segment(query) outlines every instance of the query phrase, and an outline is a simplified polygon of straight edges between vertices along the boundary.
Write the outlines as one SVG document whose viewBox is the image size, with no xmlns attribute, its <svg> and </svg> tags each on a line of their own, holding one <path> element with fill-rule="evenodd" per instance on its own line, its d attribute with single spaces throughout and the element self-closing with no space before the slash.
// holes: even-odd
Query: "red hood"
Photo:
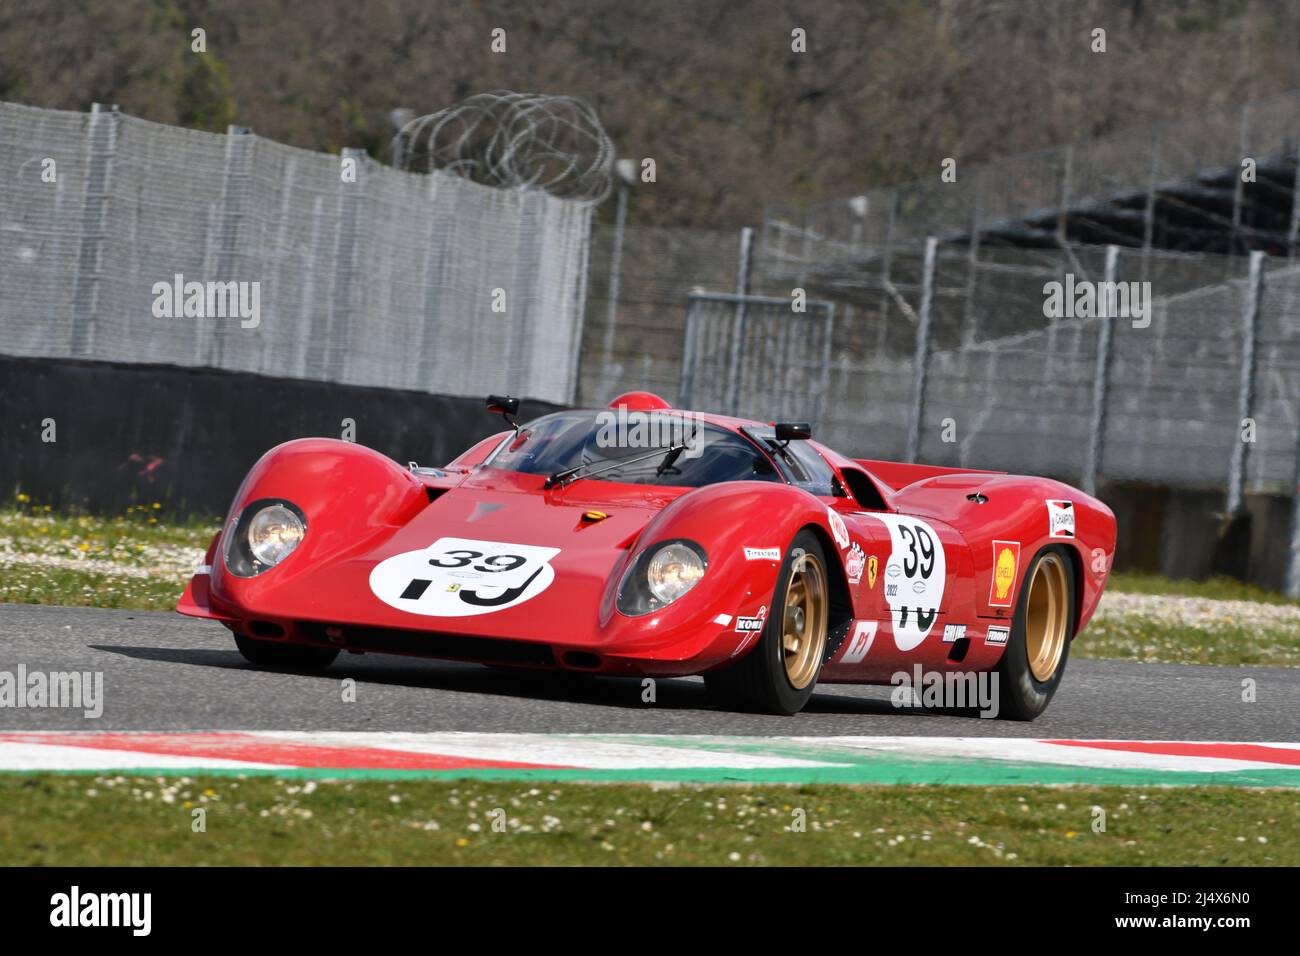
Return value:
<svg viewBox="0 0 1300 956">
<path fill-rule="evenodd" d="M 331 539 L 327 555 L 307 546 L 313 535 L 280 566 L 254 579 L 237 579 L 214 562 L 213 593 L 218 603 L 225 599 L 250 612 L 277 618 L 403 628 L 427 628 L 454 622 L 397 609 L 376 596 L 370 578 L 377 565 L 396 555 L 422 551 L 441 539 L 455 538 L 559 550 L 549 561 L 555 579 L 544 591 L 513 607 L 454 619 L 456 632 L 497 637 L 525 632 L 536 641 L 566 641 L 595 626 L 597 611 L 615 565 L 661 508 L 691 489 L 651 488 L 582 480 L 566 488 L 541 491 L 542 477 L 486 468 L 466 477 L 455 475 L 426 482 L 434 499 L 399 528 L 379 527 L 353 547 L 339 551 Z M 603 520 L 585 520 L 583 514 L 594 510 L 608 515 Z M 591 620 L 576 620 L 577 608 Z"/>
</svg>

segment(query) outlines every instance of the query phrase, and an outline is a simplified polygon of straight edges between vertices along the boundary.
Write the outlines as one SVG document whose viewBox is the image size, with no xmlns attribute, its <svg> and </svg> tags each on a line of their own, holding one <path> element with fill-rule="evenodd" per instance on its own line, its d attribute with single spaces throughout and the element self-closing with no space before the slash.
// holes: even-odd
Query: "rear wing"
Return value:
<svg viewBox="0 0 1300 956">
<path fill-rule="evenodd" d="M 1008 472 L 990 470 L 949 467 L 863 459 L 852 459 L 855 463 L 861 466 L 878 479 L 896 490 L 923 479 L 945 475 L 969 474 L 1004 475 Z"/>
</svg>

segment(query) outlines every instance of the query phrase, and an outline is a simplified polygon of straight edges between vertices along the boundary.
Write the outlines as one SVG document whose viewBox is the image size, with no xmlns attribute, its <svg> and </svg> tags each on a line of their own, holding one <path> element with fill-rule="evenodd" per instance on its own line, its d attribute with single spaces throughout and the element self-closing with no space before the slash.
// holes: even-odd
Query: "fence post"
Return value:
<svg viewBox="0 0 1300 956">
<path fill-rule="evenodd" d="M 682 372 L 679 388 L 678 407 L 689 408 L 693 401 L 696 365 L 696 341 L 698 334 L 698 312 L 700 300 L 696 298 L 694 294 L 688 293 L 686 323 L 683 352 Z"/>
<path fill-rule="evenodd" d="M 926 241 L 922 279 L 922 290 L 918 318 L 914 359 L 914 377 L 911 404 L 911 415 L 905 461 L 916 463 L 920 453 L 922 424 L 925 411 L 925 404 L 931 329 L 931 316 L 937 252 L 937 238 L 929 237 Z"/>
<path fill-rule="evenodd" d="M 233 125 L 228 126 L 226 138 L 215 275 L 207 278 L 222 281 L 234 280 L 235 261 L 243 202 L 251 174 L 253 140 L 250 127 Z M 209 322 L 209 347 L 207 364 L 215 368 L 223 368 L 224 350 L 224 336 L 230 326 L 217 322 Z"/>
<path fill-rule="evenodd" d="M 1118 262 L 1120 250 L 1117 245 L 1109 245 L 1106 249 L 1103 286 L 1107 291 L 1107 297 L 1098 328 L 1098 336 L 1089 438 L 1082 488 L 1087 494 L 1095 496 L 1098 478 L 1103 464 L 1107 406 L 1112 358 L 1114 321 L 1117 302 L 1116 285 L 1118 278 Z"/>
<path fill-rule="evenodd" d="M 1291 528 L 1288 567 L 1285 584 L 1285 592 L 1288 597 L 1300 599 L 1300 423 L 1297 423 L 1296 432 L 1295 466 L 1293 476 L 1293 486 Z"/>
<path fill-rule="evenodd" d="M 737 286 L 737 303 L 731 333 L 727 391 L 728 401 L 727 414 L 737 414 L 738 410 L 744 335 L 746 316 L 746 304 L 745 297 L 749 294 L 753 232 L 752 227 L 745 227 L 741 229 Z"/>
<path fill-rule="evenodd" d="M 617 301 L 620 293 L 621 275 L 621 263 L 624 241 L 629 185 L 626 180 L 620 179 L 616 210 L 615 228 L 611 256 L 608 292 L 606 324 L 603 339 L 603 360 L 602 375 L 608 375 L 611 367 L 616 325 Z"/>
<path fill-rule="evenodd" d="M 87 162 L 80 231 L 79 249 L 74 286 L 70 353 L 72 357 L 86 356 L 92 347 L 99 304 L 99 290 L 106 225 L 106 209 L 116 151 L 118 115 L 117 106 L 94 103 L 91 110 L 87 138 Z"/>
<path fill-rule="evenodd" d="M 1253 418 L 1257 356 L 1257 339 L 1260 309 L 1263 293 L 1263 261 L 1265 252 L 1254 251 L 1250 253 L 1248 286 L 1242 316 L 1243 343 L 1237 419 L 1235 424 L 1236 436 L 1231 453 L 1226 510 L 1229 517 L 1243 514 L 1249 443 L 1242 440 L 1241 431 L 1244 421 Z"/>
<path fill-rule="evenodd" d="M 345 331 L 346 324 L 353 318 L 351 307 L 353 277 L 356 270 L 356 250 L 364 198 L 367 152 L 359 148 L 343 148 L 341 160 L 354 159 L 356 164 L 356 181 L 351 183 L 340 180 L 340 194 L 339 217 L 334 259 L 333 292 L 327 333 L 324 343 L 325 378 L 334 383 L 343 381 L 344 366 L 348 351 L 347 344 L 350 337 Z"/>
</svg>

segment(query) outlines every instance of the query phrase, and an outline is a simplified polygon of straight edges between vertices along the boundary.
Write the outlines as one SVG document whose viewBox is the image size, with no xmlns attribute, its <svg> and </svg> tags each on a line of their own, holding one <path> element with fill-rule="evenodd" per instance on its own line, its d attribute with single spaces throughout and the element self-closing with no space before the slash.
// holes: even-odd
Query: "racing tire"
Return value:
<svg viewBox="0 0 1300 956">
<path fill-rule="evenodd" d="M 1058 687 L 1065 669 L 1074 632 L 1076 589 L 1073 567 L 1067 551 L 1061 546 L 1049 546 L 1038 553 L 1027 570 L 1016 605 L 1009 642 L 994 672 L 998 675 L 999 717 L 1029 722 L 1043 713 Z"/>
<path fill-rule="evenodd" d="M 339 653 L 337 649 L 274 642 L 254 639 L 235 633 L 234 640 L 241 655 L 251 664 L 281 670 L 304 673 L 313 673 L 323 671 L 335 660 Z"/>
<path fill-rule="evenodd" d="M 800 712 L 812 695 L 826 655 L 830 610 L 829 576 L 824 552 L 816 535 L 805 529 L 797 534 L 784 556 L 766 621 L 757 644 L 736 663 L 722 669 L 704 674 L 708 694 L 716 704 L 735 710 L 790 715 Z"/>
</svg>

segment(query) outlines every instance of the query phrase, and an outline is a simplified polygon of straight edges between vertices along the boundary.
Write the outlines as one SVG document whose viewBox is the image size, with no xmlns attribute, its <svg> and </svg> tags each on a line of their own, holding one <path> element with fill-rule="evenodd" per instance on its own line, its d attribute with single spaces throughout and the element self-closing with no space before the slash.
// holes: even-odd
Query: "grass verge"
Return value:
<svg viewBox="0 0 1300 956">
<path fill-rule="evenodd" d="M 1299 865 L 1300 804 L 1293 791 L 1247 791 L 1224 788 L 1024 787 L 675 786 L 413 781 L 315 781 L 224 777 L 152 778 L 45 774 L 0 776 L 0 863 L 7 865 L 512 865 L 824 865 Z M 1093 832 L 1096 808 L 1105 810 L 1105 832 Z M 193 832 L 196 810 L 204 811 L 205 832 Z"/>
</svg>

